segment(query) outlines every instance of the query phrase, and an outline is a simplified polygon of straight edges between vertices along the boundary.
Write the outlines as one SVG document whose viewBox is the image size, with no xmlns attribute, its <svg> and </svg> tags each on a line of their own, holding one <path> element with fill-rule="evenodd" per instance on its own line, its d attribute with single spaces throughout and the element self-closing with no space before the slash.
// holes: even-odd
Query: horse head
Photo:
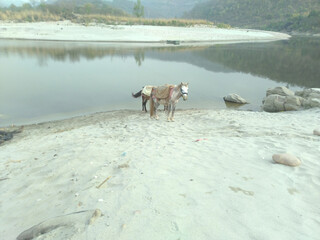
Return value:
<svg viewBox="0 0 320 240">
<path fill-rule="evenodd" d="M 188 96 L 188 83 L 185 83 L 181 82 L 180 87 L 180 92 L 182 96 L 184 101 L 187 100 Z"/>
</svg>

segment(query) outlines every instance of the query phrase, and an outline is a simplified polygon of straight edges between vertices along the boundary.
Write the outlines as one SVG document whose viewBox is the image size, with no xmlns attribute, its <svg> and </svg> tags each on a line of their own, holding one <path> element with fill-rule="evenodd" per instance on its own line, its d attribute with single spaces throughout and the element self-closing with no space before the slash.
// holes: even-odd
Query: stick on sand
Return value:
<svg viewBox="0 0 320 240">
<path fill-rule="evenodd" d="M 111 176 L 107 177 L 101 184 L 98 185 L 100 186 L 95 187 L 99 189 L 101 186 L 111 178 Z"/>
</svg>

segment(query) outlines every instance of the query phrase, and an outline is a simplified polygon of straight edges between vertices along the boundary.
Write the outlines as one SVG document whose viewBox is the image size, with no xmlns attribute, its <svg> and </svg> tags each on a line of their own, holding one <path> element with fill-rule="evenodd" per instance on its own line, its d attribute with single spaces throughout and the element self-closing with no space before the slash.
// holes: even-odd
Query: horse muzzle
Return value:
<svg viewBox="0 0 320 240">
<path fill-rule="evenodd" d="M 182 97 L 184 101 L 186 101 L 188 97 L 188 95 L 187 94 L 183 94 Z"/>
</svg>

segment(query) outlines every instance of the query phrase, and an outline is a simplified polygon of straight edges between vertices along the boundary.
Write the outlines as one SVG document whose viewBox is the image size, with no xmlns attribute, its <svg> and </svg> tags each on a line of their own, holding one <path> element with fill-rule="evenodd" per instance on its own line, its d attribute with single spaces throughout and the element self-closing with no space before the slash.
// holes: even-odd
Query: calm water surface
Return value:
<svg viewBox="0 0 320 240">
<path fill-rule="evenodd" d="M 206 47 L 147 47 L 114 45 L 99 43 L 76 43 L 0 40 L 0 126 L 6 126 L 12 124 L 23 124 L 58 119 L 100 111 L 123 109 L 141 110 L 141 99 L 133 99 L 130 93 L 139 91 L 145 85 L 177 84 L 182 81 L 189 82 L 189 98 L 187 102 L 180 101 L 177 108 L 208 108 L 217 109 L 226 107 L 222 99 L 226 95 L 230 93 L 236 93 L 247 99 L 251 103 L 240 108 L 248 110 L 260 110 L 261 102 L 268 88 L 279 86 L 286 86 L 293 90 L 309 87 L 320 87 L 320 38 L 303 38 L 299 37 L 286 41 L 266 43 L 229 44 Z"/>
</svg>

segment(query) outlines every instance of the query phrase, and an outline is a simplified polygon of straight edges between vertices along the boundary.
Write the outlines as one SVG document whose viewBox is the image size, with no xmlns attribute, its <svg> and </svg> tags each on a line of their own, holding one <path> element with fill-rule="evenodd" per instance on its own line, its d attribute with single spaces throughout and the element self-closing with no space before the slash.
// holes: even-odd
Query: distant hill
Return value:
<svg viewBox="0 0 320 240">
<path fill-rule="evenodd" d="M 189 11 L 197 4 L 202 3 L 208 0 L 141 0 L 141 2 L 144 7 L 145 17 L 148 18 L 180 18 L 184 13 Z M 100 0 L 108 5 L 122 10 L 128 13 L 128 14 L 132 14 L 134 5 L 138 0 Z M 13 4 L 17 6 L 20 6 L 25 3 L 29 3 L 40 4 L 41 0 L 0 0 L 0 7 L 7 7 Z M 63 2 L 63 0 L 44 0 L 43 2 L 47 4 L 52 4 L 56 2 Z M 80 6 L 84 2 L 93 2 L 90 0 L 85 1 L 81 0 L 74 0 L 73 2 Z"/>
<path fill-rule="evenodd" d="M 169 26 L 192 26 L 201 24 L 212 25 L 214 23 L 199 19 L 195 20 L 176 19 L 168 18 L 170 19 L 162 18 L 163 19 L 136 17 L 133 13 L 132 15 L 135 2 L 124 0 L 115 0 L 111 2 L 104 0 L 49 0 L 45 1 L 31 0 L 28 3 L 26 2 L 21 5 L 8 5 L 4 7 L 0 7 L 0 21 L 30 22 L 59 21 L 68 20 L 73 22 L 82 24 L 87 26 L 92 23 L 102 23 L 110 25 L 117 25 L 121 24 L 134 25 L 146 25 Z M 220 28 L 225 26 L 216 26 Z"/>
<path fill-rule="evenodd" d="M 141 0 L 141 1 L 145 8 L 145 17 L 150 18 L 180 18 L 184 15 L 183 14 L 189 11 L 196 5 L 200 3 L 206 2 L 208 0 Z"/>
<path fill-rule="evenodd" d="M 50 12 L 48 13 L 59 15 L 63 18 L 69 17 L 74 14 L 97 14 L 117 16 L 128 16 L 130 15 L 123 10 L 112 6 L 111 7 L 110 3 L 104 0 L 48 0 L 44 1 L 36 0 L 6 0 L 6 2 L 2 2 L 4 6 L 2 6 L 14 11 L 33 10 L 45 12 Z M 12 8 L 10 7 L 13 3 L 16 7 Z"/>
<path fill-rule="evenodd" d="M 208 0 L 141 0 L 141 4 L 144 6 L 145 18 L 180 18 L 185 13 L 189 11 L 197 4 L 202 3 Z M 138 1 L 134 0 L 113 0 L 110 4 L 115 7 L 119 8 L 131 14 L 132 13 L 133 5 Z"/>
<path fill-rule="evenodd" d="M 320 13 L 320 0 L 210 0 L 207 2 L 197 4 L 194 8 L 184 15 L 184 17 L 189 18 L 206 19 L 215 22 L 221 22 L 229 24 L 232 26 L 285 31 L 307 31 L 316 32 L 320 30 L 320 20 L 318 12 Z"/>
<path fill-rule="evenodd" d="M 82 14 L 86 13 L 93 14 L 106 14 L 122 16 L 128 15 L 126 12 L 121 9 L 116 8 L 110 5 L 110 3 L 106 1 L 102 0 L 48 0 L 52 3 L 50 5 L 59 7 L 71 11 L 69 12 L 74 12 Z"/>
</svg>

